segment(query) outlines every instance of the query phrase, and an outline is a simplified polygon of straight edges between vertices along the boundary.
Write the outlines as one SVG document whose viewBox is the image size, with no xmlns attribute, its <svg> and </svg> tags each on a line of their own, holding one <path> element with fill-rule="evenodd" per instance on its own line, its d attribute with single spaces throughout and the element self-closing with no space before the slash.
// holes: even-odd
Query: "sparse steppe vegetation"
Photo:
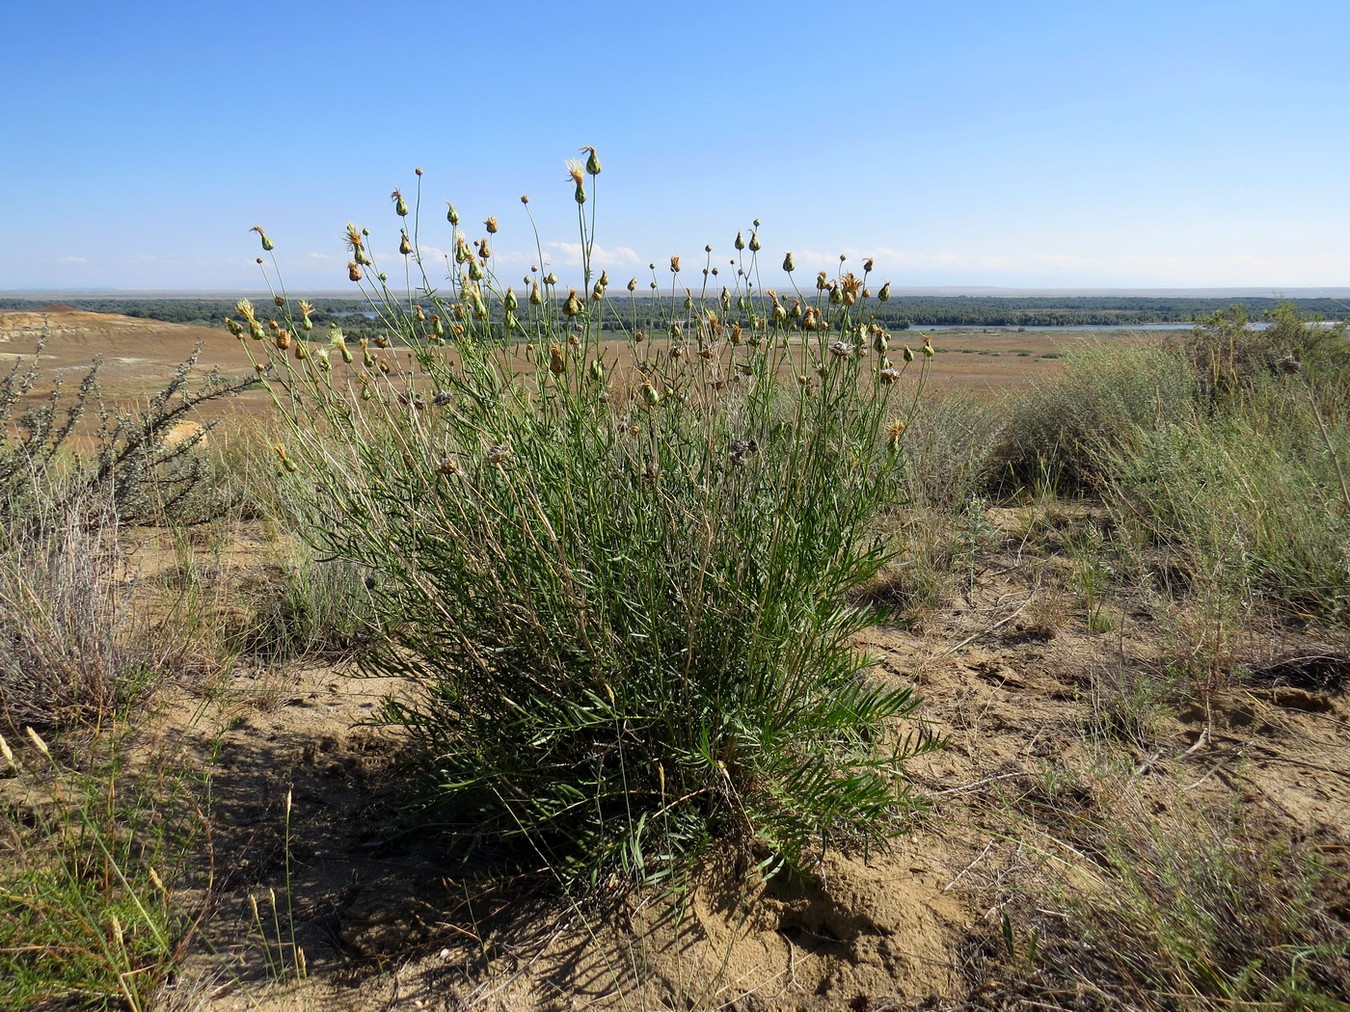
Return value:
<svg viewBox="0 0 1350 1012">
<path fill-rule="evenodd" d="M 663 319 L 625 317 L 623 284 L 590 265 L 575 302 L 549 284 L 508 292 L 484 246 L 467 241 L 441 296 L 411 256 L 412 293 L 386 289 L 355 228 L 351 250 L 391 345 L 313 330 L 290 295 L 235 311 L 237 373 L 264 376 L 273 414 L 225 421 L 203 440 L 166 440 L 201 381 L 164 374 L 151 401 L 140 386 L 85 389 L 83 419 L 21 355 L 8 387 L 1 661 L 0 1000 L 6 1007 L 259 1008 L 831 1008 L 1338 1009 L 1350 1005 L 1350 495 L 1350 354 L 1344 334 L 1281 309 L 1265 331 L 1220 312 L 1193 335 L 1076 343 L 1057 359 L 1017 358 L 1029 335 L 1008 335 L 1009 389 L 933 380 L 977 360 L 873 323 L 882 281 L 867 271 L 761 289 L 756 231 L 739 236 L 742 273 L 721 281 L 662 263 Z M 596 174 L 577 176 L 582 247 L 592 238 Z M 99 403 L 124 404 L 125 426 L 99 425 Z"/>
</svg>

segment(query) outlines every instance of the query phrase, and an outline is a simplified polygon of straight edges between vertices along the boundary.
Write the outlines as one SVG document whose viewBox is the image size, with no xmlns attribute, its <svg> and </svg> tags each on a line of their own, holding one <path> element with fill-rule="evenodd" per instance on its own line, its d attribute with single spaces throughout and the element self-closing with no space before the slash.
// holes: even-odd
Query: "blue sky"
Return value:
<svg viewBox="0 0 1350 1012">
<path fill-rule="evenodd" d="M 969 0 L 869 3 L 669 2 L 512 3 L 408 2 L 92 2 L 1 0 L 0 112 L 0 288 L 258 289 L 256 222 L 271 234 L 292 291 L 347 289 L 344 223 L 368 226 L 380 265 L 401 274 L 390 189 L 414 190 L 414 167 L 425 169 L 423 243 L 430 257 L 453 246 L 442 200 L 453 200 L 474 240 L 488 214 L 502 220 L 494 246 L 508 280 L 538 259 L 518 197 L 528 192 L 552 270 L 574 272 L 575 207 L 563 160 L 594 144 L 605 166 L 595 188 L 600 263 L 623 280 L 675 255 L 700 266 L 706 242 L 719 260 L 756 217 L 773 271 L 790 248 L 803 272 L 870 255 L 895 286 L 1350 286 L 1350 76 L 1344 56 L 1350 25 L 1348 0 L 1061 2 Z"/>
</svg>

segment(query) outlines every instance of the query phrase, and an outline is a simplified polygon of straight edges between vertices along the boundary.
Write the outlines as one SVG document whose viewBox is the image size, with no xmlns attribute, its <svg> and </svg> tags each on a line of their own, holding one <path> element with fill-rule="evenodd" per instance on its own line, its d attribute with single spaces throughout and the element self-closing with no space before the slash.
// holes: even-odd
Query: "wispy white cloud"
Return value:
<svg viewBox="0 0 1350 1012">
<path fill-rule="evenodd" d="M 626 246 L 607 248 L 597 244 L 592 247 L 591 259 L 593 264 L 602 268 L 609 267 L 637 266 L 642 262 L 636 251 Z M 579 266 L 582 261 L 582 247 L 580 243 L 562 242 L 549 242 L 544 244 L 546 249 L 557 254 L 556 265 L 568 267 Z"/>
<path fill-rule="evenodd" d="M 91 262 L 87 257 L 74 256 L 55 257 L 55 263 L 66 265 L 86 265 Z"/>
</svg>

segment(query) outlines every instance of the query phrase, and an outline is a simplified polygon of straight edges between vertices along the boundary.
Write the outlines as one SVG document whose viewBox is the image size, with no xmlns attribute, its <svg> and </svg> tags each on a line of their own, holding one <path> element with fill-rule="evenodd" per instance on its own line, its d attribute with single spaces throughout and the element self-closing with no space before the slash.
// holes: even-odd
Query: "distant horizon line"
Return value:
<svg viewBox="0 0 1350 1012">
<path fill-rule="evenodd" d="M 1011 286 L 989 285 L 928 285 L 899 287 L 891 285 L 892 296 L 937 297 L 981 296 L 988 297 L 1132 297 L 1211 298 L 1230 297 L 1350 299 L 1350 287 L 1302 286 L 1120 286 Z M 271 298 L 271 292 L 255 288 L 180 288 L 142 289 L 105 286 L 70 288 L 25 288 L 0 290 L 0 298 L 39 300 L 56 297 L 72 298 L 99 297 L 189 299 Z M 365 296 L 347 289 L 306 290 L 306 298 L 365 300 Z"/>
</svg>

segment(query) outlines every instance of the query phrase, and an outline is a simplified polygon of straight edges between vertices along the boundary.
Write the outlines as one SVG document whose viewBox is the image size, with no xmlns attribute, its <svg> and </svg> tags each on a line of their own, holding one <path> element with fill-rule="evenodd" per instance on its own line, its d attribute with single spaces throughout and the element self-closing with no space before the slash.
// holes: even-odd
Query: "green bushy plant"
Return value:
<svg viewBox="0 0 1350 1012">
<path fill-rule="evenodd" d="M 715 836 L 756 847 L 767 859 L 805 870 L 826 841 L 884 837 L 911 803 L 902 762 L 931 741 L 896 724 L 917 706 L 910 689 L 873 682 L 851 638 L 878 616 L 844 597 L 888 560 L 876 515 L 903 494 L 901 436 L 918 399 L 905 374 L 932 351 L 890 350 L 888 334 L 872 322 L 871 264 L 799 292 L 787 254 L 787 296 L 759 286 L 758 232 L 737 236 L 735 274 L 719 292 L 710 255 L 698 294 L 682 287 L 679 257 L 671 258 L 671 296 L 660 310 L 660 334 L 639 330 L 637 305 L 613 298 L 608 274 L 592 261 L 597 160 L 571 169 L 581 238 L 581 288 L 565 291 L 540 262 L 520 294 L 498 279 L 491 250 L 496 219 L 473 244 L 455 227 L 449 289 L 438 292 L 409 238 L 418 224 L 397 190 L 405 272 L 421 278 L 421 291 L 396 295 L 370 254 L 365 231 L 349 225 L 350 275 L 367 292 L 388 336 L 351 347 L 336 327 L 323 347 L 310 343 L 308 304 L 295 311 L 280 289 L 276 320 L 243 303 L 231 328 L 266 374 L 284 424 L 276 458 L 315 489 L 314 543 L 365 573 L 382 635 L 361 661 L 370 672 L 405 675 L 411 690 L 387 703 L 384 718 L 405 729 L 427 807 L 469 841 L 528 840 L 566 880 L 594 879 L 620 869 L 636 878 L 659 877 Z"/>
</svg>

